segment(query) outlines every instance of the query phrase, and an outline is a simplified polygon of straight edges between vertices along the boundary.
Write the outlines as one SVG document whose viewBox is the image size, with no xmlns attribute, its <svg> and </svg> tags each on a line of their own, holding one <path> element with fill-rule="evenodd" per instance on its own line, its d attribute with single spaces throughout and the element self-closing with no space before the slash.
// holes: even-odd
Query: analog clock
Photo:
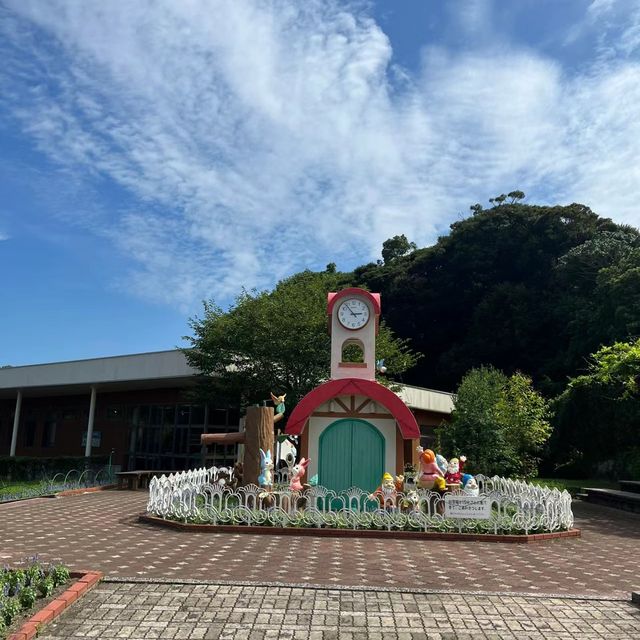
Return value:
<svg viewBox="0 0 640 640">
<path fill-rule="evenodd" d="M 351 298 L 342 302 L 339 307 L 337 314 L 339 322 L 346 328 L 350 330 L 356 330 L 365 326 L 369 319 L 369 308 L 365 302 L 356 298 Z"/>
</svg>

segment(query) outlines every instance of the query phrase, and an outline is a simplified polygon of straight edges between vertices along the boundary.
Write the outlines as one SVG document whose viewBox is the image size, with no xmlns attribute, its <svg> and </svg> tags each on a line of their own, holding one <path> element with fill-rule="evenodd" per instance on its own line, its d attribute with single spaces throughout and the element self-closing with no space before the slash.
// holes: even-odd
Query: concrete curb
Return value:
<svg viewBox="0 0 640 640">
<path fill-rule="evenodd" d="M 30 640 L 38 635 L 43 625 L 48 624 L 56 618 L 70 605 L 83 595 L 103 578 L 103 573 L 98 571 L 89 571 L 85 572 L 72 572 L 70 576 L 78 580 L 73 584 L 58 597 L 32 616 L 14 633 L 7 638 L 7 640 Z"/>
<path fill-rule="evenodd" d="M 462 533 L 438 533 L 434 532 L 336 529 L 250 526 L 194 524 L 183 523 L 145 514 L 139 514 L 139 521 L 157 526 L 186 531 L 209 533 L 223 533 L 263 535 L 283 535 L 325 537 L 414 539 L 444 541 L 462 541 L 512 543 L 526 544 L 559 538 L 580 537 L 582 532 L 578 529 L 541 534 L 505 535 Z"/>
<path fill-rule="evenodd" d="M 53 495 L 56 497 L 64 497 L 96 492 L 114 489 L 118 486 L 115 484 L 111 484 L 109 485 L 100 486 L 66 490 Z"/>
</svg>

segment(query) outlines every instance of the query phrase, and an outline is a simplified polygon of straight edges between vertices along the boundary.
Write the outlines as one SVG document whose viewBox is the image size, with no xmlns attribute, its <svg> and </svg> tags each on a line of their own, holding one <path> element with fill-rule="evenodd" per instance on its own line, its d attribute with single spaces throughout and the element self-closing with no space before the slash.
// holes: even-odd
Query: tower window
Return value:
<svg viewBox="0 0 640 640">
<path fill-rule="evenodd" d="M 364 345 L 359 339 L 351 338 L 342 343 L 342 356 L 341 358 L 342 362 L 357 363 L 364 363 Z"/>
</svg>

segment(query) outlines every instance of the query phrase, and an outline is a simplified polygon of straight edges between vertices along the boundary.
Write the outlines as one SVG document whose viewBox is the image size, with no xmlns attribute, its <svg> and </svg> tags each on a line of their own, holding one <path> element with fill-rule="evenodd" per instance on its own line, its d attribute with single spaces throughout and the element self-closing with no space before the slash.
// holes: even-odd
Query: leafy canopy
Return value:
<svg viewBox="0 0 640 640">
<path fill-rule="evenodd" d="M 509 377 L 492 367 L 481 367 L 472 370 L 465 375 L 458 389 L 451 424 L 439 429 L 440 444 L 449 455 L 468 454 L 470 469 L 478 474 L 523 477 L 536 476 L 541 449 L 551 434 L 548 403 L 532 386 L 531 379 L 518 372 Z"/>
<path fill-rule="evenodd" d="M 553 448 L 557 465 L 574 462 L 574 466 L 579 466 L 585 475 L 591 472 L 608 473 L 615 477 L 640 478 L 640 339 L 627 342 L 619 342 L 600 348 L 590 359 L 587 372 L 570 380 L 565 390 L 557 399 L 555 405 L 555 426 Z"/>
<path fill-rule="evenodd" d="M 211 301 L 204 304 L 204 317 L 190 320 L 193 336 L 186 337 L 192 347 L 184 351 L 188 362 L 203 374 L 203 390 L 205 394 L 226 397 L 230 403 L 239 398 L 243 404 L 259 402 L 269 397 L 269 392 L 287 393 L 287 404 L 295 405 L 299 399 L 329 377 L 330 359 L 330 341 L 326 315 L 327 293 L 346 287 L 345 276 L 331 269 L 321 273 L 305 271 L 279 282 L 273 291 L 253 292 L 243 291 L 229 310 L 225 311 Z M 409 348 L 408 341 L 398 339 L 382 321 L 377 342 L 377 359 L 384 359 L 389 377 L 400 375 L 416 363 L 418 356 Z"/>
</svg>

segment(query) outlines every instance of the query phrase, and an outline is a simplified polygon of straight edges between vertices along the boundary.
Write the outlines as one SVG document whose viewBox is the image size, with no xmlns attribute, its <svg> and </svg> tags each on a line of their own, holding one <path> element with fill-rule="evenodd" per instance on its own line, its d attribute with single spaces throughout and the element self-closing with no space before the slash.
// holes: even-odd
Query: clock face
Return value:
<svg viewBox="0 0 640 640">
<path fill-rule="evenodd" d="M 339 322 L 346 328 L 352 330 L 356 330 L 365 326 L 369 319 L 369 308 L 365 302 L 356 298 L 352 298 L 346 300 L 340 304 L 337 314 Z"/>
</svg>

